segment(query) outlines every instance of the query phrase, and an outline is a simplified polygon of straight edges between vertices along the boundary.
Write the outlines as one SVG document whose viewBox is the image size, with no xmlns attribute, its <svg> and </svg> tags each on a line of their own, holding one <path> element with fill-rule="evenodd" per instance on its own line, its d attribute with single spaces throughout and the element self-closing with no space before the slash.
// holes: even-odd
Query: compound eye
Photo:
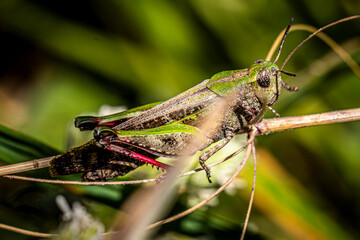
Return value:
<svg viewBox="0 0 360 240">
<path fill-rule="evenodd" d="M 265 61 L 265 60 L 260 59 L 258 60 L 257 60 L 253 63 L 255 64 L 259 64 Z"/>
<path fill-rule="evenodd" d="M 269 87 L 271 82 L 270 81 L 270 74 L 269 70 L 265 68 L 265 69 L 260 70 L 257 76 L 257 82 L 260 87 L 265 88 Z"/>
</svg>

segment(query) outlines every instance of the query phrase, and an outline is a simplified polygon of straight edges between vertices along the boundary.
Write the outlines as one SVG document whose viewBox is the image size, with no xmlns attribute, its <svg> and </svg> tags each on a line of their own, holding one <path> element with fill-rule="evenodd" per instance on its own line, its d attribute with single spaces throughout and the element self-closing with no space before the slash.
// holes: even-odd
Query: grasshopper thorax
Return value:
<svg viewBox="0 0 360 240">
<path fill-rule="evenodd" d="M 263 60 L 258 60 L 249 68 L 249 82 L 251 82 L 255 94 L 263 106 L 272 106 L 276 102 L 281 91 L 282 81 L 277 65 L 269 61 Z"/>
</svg>

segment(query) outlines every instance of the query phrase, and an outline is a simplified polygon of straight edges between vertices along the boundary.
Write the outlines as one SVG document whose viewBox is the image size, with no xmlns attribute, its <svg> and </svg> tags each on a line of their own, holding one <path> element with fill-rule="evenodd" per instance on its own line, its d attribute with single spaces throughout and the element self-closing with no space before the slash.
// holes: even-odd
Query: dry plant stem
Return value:
<svg viewBox="0 0 360 240">
<path fill-rule="evenodd" d="M 0 176 L 7 174 L 11 174 L 23 172 L 38 169 L 48 167 L 50 166 L 50 162 L 53 158 L 53 155 L 52 157 L 48 157 L 40 159 L 33 160 L 25 162 L 3 166 L 0 167 Z"/>
<path fill-rule="evenodd" d="M 255 134 L 267 134 L 273 132 L 310 126 L 320 125 L 343 122 L 360 120 L 360 108 L 352 109 L 302 116 L 282 118 L 278 119 L 265 119 L 255 125 L 257 131 L 254 131 L 250 138 L 253 141 Z M 240 171 L 245 163 L 249 153 L 250 146 L 249 144 L 243 161 L 237 170 L 231 178 L 209 198 L 201 202 L 200 203 L 184 212 L 167 219 L 155 223 L 148 226 L 149 229 L 178 219 L 194 211 L 204 205 L 213 198 L 218 195 L 221 191 L 227 187 Z M 0 228 L 9 230 L 32 236 L 46 237 L 51 236 L 45 233 L 38 233 L 20 229 L 2 224 L 0 224 Z M 148 179 L 146 180 L 121 182 L 109 182 L 95 183 L 98 185 L 131 184 L 155 181 L 156 179 Z M 38 179 L 39 181 L 44 182 L 67 184 L 94 185 L 94 183 L 88 182 L 60 181 Z M 30 164 L 34 167 L 33 161 L 43 160 L 45 162 L 41 162 L 36 167 L 42 166 L 50 158 L 46 158 L 42 159 L 34 160 L 27 163 L 23 163 L 0 167 L 0 171 L 4 173 L 5 169 L 13 169 L 10 166 L 26 164 Z M 17 176 L 3 176 L 9 178 L 34 181 L 34 179 Z M 238 151 L 230 156 L 231 157 L 235 156 L 239 151 Z M 229 159 L 228 157 L 226 159 L 219 161 L 219 163 Z M 192 172 L 201 171 L 199 170 L 194 170 Z"/>
<path fill-rule="evenodd" d="M 252 189 L 251 193 L 248 207 L 245 220 L 244 225 L 240 239 L 241 240 L 243 240 L 245 236 L 246 231 L 249 220 L 252 207 L 254 198 L 255 191 L 256 181 L 257 165 L 256 152 L 254 141 L 251 143 L 252 147 L 253 156 L 254 164 L 254 169 L 253 180 Z"/>
<path fill-rule="evenodd" d="M 41 179 L 28 177 L 12 175 L 4 175 L 1 177 L 5 177 L 11 179 L 21 180 L 33 182 L 47 183 L 56 184 L 63 184 L 82 185 L 118 185 L 137 184 L 154 182 L 158 179 L 149 179 L 124 181 L 120 181 L 100 182 L 83 182 L 77 181 L 59 180 Z"/>
<path fill-rule="evenodd" d="M 293 117 L 285 117 L 274 119 L 265 119 L 254 125 L 257 129 L 259 134 L 266 134 L 274 132 L 293 129 L 312 126 L 322 125 L 336 123 L 353 121 L 360 120 L 360 108 L 356 108 L 354 109 L 342 110 L 317 114 L 313 114 L 309 115 Z"/>
<path fill-rule="evenodd" d="M 99 182 L 81 182 L 77 181 L 59 180 L 42 179 L 29 177 L 20 176 L 12 175 L 3 175 L 2 177 L 8 178 L 9 179 L 13 179 L 34 182 L 46 183 L 57 184 L 62 184 L 83 185 L 118 185 L 137 184 L 155 182 L 159 179 L 145 179 L 139 180 L 121 181 Z M 240 149 L 228 156 L 223 159 L 207 166 L 211 168 L 228 160 L 234 157 L 244 150 L 247 147 L 248 143 Z M 182 177 L 193 174 L 204 170 L 202 168 L 199 168 L 180 174 L 176 177 Z"/>
<path fill-rule="evenodd" d="M 273 119 L 265 119 L 254 125 L 258 130 L 258 134 L 266 134 L 274 132 L 293 129 L 297 128 L 321 125 L 344 122 L 360 120 L 360 108 L 356 108 L 354 109 L 342 110 L 324 113 L 301 116 L 293 117 L 285 117 Z M 129 184 L 136 184 L 156 181 L 156 179 L 150 179 L 131 181 L 98 182 L 97 183 L 91 182 L 64 181 L 60 180 L 55 180 L 35 179 L 24 177 L 8 175 L 2 176 L 7 178 L 47 183 L 62 184 L 94 185 L 106 185 Z M 0 167 L 0 175 L 13 173 L 18 166 L 21 170 L 17 171 L 18 172 L 31 168 L 32 171 L 36 165 L 36 169 L 47 167 L 47 163 L 51 160 L 52 156 L 48 158 L 38 159 L 27 162 L 19 163 Z M 209 166 L 213 166 L 227 160 L 237 154 L 236 152 L 228 157 L 218 162 Z M 182 174 L 178 176 L 185 176 L 203 170 L 201 169 L 198 169 Z M 28 167 L 23 167 L 24 165 Z"/>
<path fill-rule="evenodd" d="M 43 233 L 37 232 L 26 230 L 19 228 L 0 223 L 0 228 L 3 229 L 18 233 L 25 235 L 30 236 L 41 238 L 49 238 L 55 236 L 54 234 Z"/>
<path fill-rule="evenodd" d="M 221 193 L 236 177 L 240 172 L 241 171 L 250 155 L 251 149 L 252 144 L 247 144 L 247 146 L 245 154 L 243 159 L 239 166 L 230 178 L 219 188 L 210 196 L 206 199 L 200 202 L 196 205 L 192 207 L 185 211 L 166 219 L 159 221 L 148 226 L 147 229 L 151 229 L 164 224 L 174 221 L 187 215 L 193 212 L 201 207 L 207 203 L 212 199 Z M 252 143 L 257 133 L 255 129 L 250 135 L 250 137 L 248 141 L 248 143 Z"/>
</svg>

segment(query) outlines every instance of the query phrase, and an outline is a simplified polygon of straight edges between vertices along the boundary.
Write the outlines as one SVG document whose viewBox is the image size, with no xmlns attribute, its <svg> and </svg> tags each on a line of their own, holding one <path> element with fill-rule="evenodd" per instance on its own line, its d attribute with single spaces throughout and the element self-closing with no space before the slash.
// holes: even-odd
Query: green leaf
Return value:
<svg viewBox="0 0 360 240">
<path fill-rule="evenodd" d="M 50 147 L 44 143 L 34 138 L 20 132 L 4 126 L 5 125 L 0 125 L 0 161 L 8 163 L 15 163 L 33 159 L 45 157 L 55 155 L 59 153 L 59 151 L 55 149 Z"/>
</svg>

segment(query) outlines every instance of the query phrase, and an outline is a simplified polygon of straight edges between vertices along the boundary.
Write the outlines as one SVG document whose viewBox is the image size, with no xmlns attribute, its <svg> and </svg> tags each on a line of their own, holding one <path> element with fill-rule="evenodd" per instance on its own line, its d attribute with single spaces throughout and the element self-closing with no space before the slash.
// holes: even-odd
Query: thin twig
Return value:
<svg viewBox="0 0 360 240">
<path fill-rule="evenodd" d="M 140 180 L 120 181 L 98 182 L 83 182 L 77 181 L 59 180 L 41 179 L 21 176 L 11 175 L 5 175 L 1 177 L 5 177 L 11 179 L 21 180 L 33 182 L 47 183 L 56 184 L 63 184 L 82 185 L 118 185 L 137 184 L 154 182 L 158 179 L 144 179 Z"/>
<path fill-rule="evenodd" d="M 360 108 L 354 108 L 356 109 L 351 109 L 315 114 L 292 117 L 285 117 L 273 119 L 264 119 L 260 122 L 254 125 L 257 129 L 259 134 L 268 134 L 270 133 L 298 128 L 337 123 L 360 120 Z M 128 181 L 99 182 L 96 183 L 92 182 L 65 181 L 59 180 L 55 180 L 35 179 L 10 175 L 5 175 L 2 177 L 8 177 L 6 178 L 46 183 L 63 184 L 93 185 L 105 185 L 128 184 L 137 184 L 157 181 L 155 179 L 151 179 Z M 37 166 L 37 169 L 45 166 L 50 161 L 52 157 L 39 159 L 26 162 L 3 166 L 0 167 L 0 176 L 3 174 L 8 174 L 12 173 L 16 166 L 20 166 L 22 170 L 25 169 L 22 165 L 33 166 Z M 213 166 L 228 160 L 238 153 L 233 153 L 233 154 L 209 166 Z M 197 169 L 178 175 L 180 176 L 185 176 L 197 172 L 202 171 L 202 169 Z M 34 164 L 34 162 L 38 162 L 38 164 Z"/>
<path fill-rule="evenodd" d="M 85 182 L 66 180 L 57 180 L 43 179 L 28 177 L 13 175 L 5 175 L 1 176 L 9 179 L 13 179 L 33 182 L 46 183 L 57 184 L 80 185 L 92 185 L 90 186 L 97 185 L 119 185 L 138 184 L 154 182 L 158 181 L 158 179 L 157 178 L 137 180 L 121 181 L 98 182 Z M 207 167 L 211 168 L 224 162 L 234 157 L 244 150 L 247 147 L 248 143 L 241 148 L 235 152 L 224 158 L 223 159 L 209 165 Z M 205 169 L 199 168 L 192 170 L 178 175 L 177 177 L 182 177 L 187 176 L 204 170 Z"/>
<path fill-rule="evenodd" d="M 229 155 L 221 160 L 218 161 L 212 164 L 208 165 L 209 168 L 211 168 L 224 162 L 234 157 L 244 150 L 248 145 L 249 143 L 248 141 L 244 146 L 235 152 Z M 201 168 L 198 168 L 191 171 L 189 171 L 185 173 L 178 175 L 178 177 L 181 177 L 193 174 L 194 173 L 205 170 Z"/>
<path fill-rule="evenodd" d="M 330 112 L 315 114 L 301 116 L 291 117 L 285 117 L 274 119 L 264 119 L 255 125 L 260 135 L 261 134 L 268 134 L 274 132 L 287 130 L 305 127 L 315 126 L 336 123 L 353 121 L 360 120 L 360 108 L 356 108 L 354 109 L 350 109 Z"/>
<path fill-rule="evenodd" d="M 15 227 L 0 223 L 0 228 L 3 229 L 18 233 L 25 235 L 30 236 L 41 238 L 49 238 L 55 236 L 54 234 L 44 233 L 38 232 L 27 230 L 26 230 L 19 228 Z"/>
<path fill-rule="evenodd" d="M 54 157 L 53 155 L 52 157 L 48 157 L 39 159 L 32 160 L 30 161 L 13 164 L 0 167 L 0 176 L 10 174 L 18 173 L 33 170 L 48 167 L 50 166 L 50 162 Z"/>
<path fill-rule="evenodd" d="M 245 236 L 246 231 L 249 220 L 252 207 L 254 199 L 255 190 L 256 182 L 257 164 L 256 155 L 256 151 L 254 141 L 250 144 L 252 144 L 252 148 L 254 164 L 254 169 L 253 180 L 252 189 L 248 206 L 245 220 L 244 225 L 240 239 L 241 240 L 243 240 Z"/>
</svg>

